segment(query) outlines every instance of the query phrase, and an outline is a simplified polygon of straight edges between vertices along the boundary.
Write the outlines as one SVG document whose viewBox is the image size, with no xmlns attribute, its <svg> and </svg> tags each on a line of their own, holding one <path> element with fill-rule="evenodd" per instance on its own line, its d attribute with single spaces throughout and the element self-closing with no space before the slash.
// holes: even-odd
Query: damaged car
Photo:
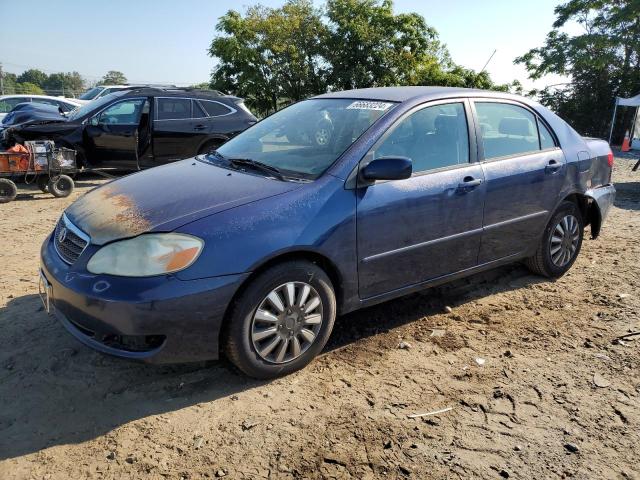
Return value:
<svg viewBox="0 0 640 480">
<path fill-rule="evenodd" d="M 60 115 L 55 118 L 34 111 L 29 120 L 7 127 L 2 133 L 2 140 L 7 147 L 30 140 L 54 140 L 57 146 L 73 149 L 77 152 L 77 162 L 80 167 L 97 169 L 138 170 L 186 158 L 214 149 L 257 121 L 240 98 L 203 90 L 168 88 L 133 88 L 115 92 L 83 105 L 66 116 Z"/>
<path fill-rule="evenodd" d="M 587 226 L 596 239 L 616 195 L 611 181 L 613 155 L 606 141 L 584 138 L 550 110 L 529 99 L 504 93 L 443 87 L 391 87 L 328 93 L 294 104 L 252 126 L 217 149 L 185 161 L 127 176 L 92 191 L 69 206 L 41 248 L 41 288 L 44 305 L 79 342 L 106 354 L 158 363 L 200 361 L 225 356 L 244 373 L 257 378 L 273 378 L 302 368 L 323 350 L 339 315 L 512 262 L 523 262 L 535 273 L 555 279 L 569 271 L 580 252 Z M 310 133 L 319 122 L 332 132 L 319 143 Z"/>
</svg>

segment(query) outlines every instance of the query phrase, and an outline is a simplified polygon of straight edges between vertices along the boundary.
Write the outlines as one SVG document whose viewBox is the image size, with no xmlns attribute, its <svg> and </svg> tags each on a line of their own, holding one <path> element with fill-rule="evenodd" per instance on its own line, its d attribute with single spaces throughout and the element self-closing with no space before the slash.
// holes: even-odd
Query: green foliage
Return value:
<svg viewBox="0 0 640 480">
<path fill-rule="evenodd" d="M 66 73 L 56 73 L 49 75 L 44 85 L 44 89 L 51 95 L 60 95 L 71 96 L 77 94 L 83 90 L 84 86 L 84 81 L 78 72 L 68 72 Z"/>
<path fill-rule="evenodd" d="M 16 83 L 14 93 L 19 94 L 37 94 L 41 95 L 46 93 L 37 85 L 33 83 L 27 82 Z"/>
<path fill-rule="evenodd" d="M 451 60 L 447 50 L 439 40 L 436 30 L 429 26 L 423 17 L 415 13 L 394 15 L 392 0 L 328 0 L 324 9 L 316 8 L 310 0 L 288 0 L 282 8 L 269 8 L 259 5 L 248 8 L 244 14 L 231 10 L 219 19 L 216 29 L 218 33 L 211 42 L 209 54 L 219 60 L 212 74 L 210 87 L 244 97 L 251 108 L 261 115 L 277 110 L 282 105 L 331 90 L 398 85 L 445 85 L 506 90 L 513 87 L 508 85 L 494 85 L 486 72 L 478 73 L 455 65 Z"/>
<path fill-rule="evenodd" d="M 127 83 L 127 78 L 123 73 L 119 71 L 115 71 L 111 70 L 105 75 L 99 83 L 99 85 L 121 85 Z"/>
<path fill-rule="evenodd" d="M 627 97 L 640 93 L 640 3 L 636 0 L 571 0 L 555 8 L 556 20 L 542 47 L 533 49 L 516 59 L 517 63 L 525 64 L 531 78 L 538 79 L 551 72 L 571 77 L 571 84 L 564 88 L 549 87 L 536 93 L 543 103 L 565 118 L 582 134 L 607 137 L 615 96 Z M 574 37 L 561 30 L 569 22 L 577 22 L 582 28 L 582 32 Z M 621 124 L 615 135 L 618 140 L 623 133 L 624 128 Z"/>
<path fill-rule="evenodd" d="M 18 76 L 17 81 L 20 83 L 28 83 L 36 85 L 41 88 L 45 86 L 48 76 L 45 72 L 37 69 L 30 69 L 25 71 L 20 75 Z"/>
</svg>

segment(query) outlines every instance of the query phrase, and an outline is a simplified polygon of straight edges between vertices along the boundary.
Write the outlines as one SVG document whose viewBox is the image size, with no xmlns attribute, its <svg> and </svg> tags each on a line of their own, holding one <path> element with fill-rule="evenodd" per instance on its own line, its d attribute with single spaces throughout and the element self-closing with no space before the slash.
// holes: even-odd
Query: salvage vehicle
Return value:
<svg viewBox="0 0 640 480">
<path fill-rule="evenodd" d="M 74 99 L 69 99 L 62 97 L 58 97 L 42 95 L 30 95 L 23 94 L 19 95 L 6 95 L 0 96 L 0 121 L 18 105 L 24 103 L 29 103 L 47 105 L 53 106 L 59 109 L 63 113 L 68 113 L 79 107 L 82 103 Z"/>
<path fill-rule="evenodd" d="M 66 210 L 41 250 L 41 284 L 45 305 L 80 342 L 104 353 L 152 362 L 182 362 L 215 359 L 222 353 L 243 372 L 256 378 L 273 378 L 302 368 L 323 350 L 338 315 L 511 262 L 523 261 L 532 271 L 550 278 L 560 277 L 573 265 L 580 251 L 586 225 L 596 239 L 616 194 L 611 182 L 613 155 L 606 141 L 583 138 L 558 116 L 532 100 L 504 93 L 441 87 L 399 87 L 363 89 L 325 94 L 294 104 L 268 117 L 206 155 L 121 178 L 86 194 Z M 296 143 L 299 122 L 323 117 L 329 111 L 333 134 L 327 144 Z"/>
<path fill-rule="evenodd" d="M 55 140 L 56 146 L 76 150 L 78 166 L 91 169 L 138 170 L 190 157 L 215 148 L 257 121 L 244 104 L 242 99 L 210 91 L 172 88 L 145 88 L 117 91 L 81 106 L 65 117 L 54 119 L 38 116 L 36 112 L 30 120 L 4 129 L 2 140 L 7 147 L 30 140 Z"/>
</svg>

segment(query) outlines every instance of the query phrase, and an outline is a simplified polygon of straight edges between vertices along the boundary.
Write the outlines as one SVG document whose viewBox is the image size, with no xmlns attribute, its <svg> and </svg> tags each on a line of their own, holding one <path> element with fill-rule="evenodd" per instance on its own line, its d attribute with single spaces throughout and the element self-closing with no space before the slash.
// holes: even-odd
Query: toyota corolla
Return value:
<svg viewBox="0 0 640 480">
<path fill-rule="evenodd" d="M 260 378 L 272 378 L 304 367 L 323 349 L 338 315 L 503 264 L 522 260 L 532 271 L 550 278 L 560 277 L 571 267 L 580 251 L 586 226 L 596 238 L 616 194 L 611 183 L 613 156 L 606 141 L 583 138 L 551 111 L 528 99 L 496 92 L 435 87 L 400 87 L 356 90 L 326 94 L 293 105 L 261 121 L 211 153 L 121 178 L 86 194 L 66 210 L 41 250 L 41 291 L 46 306 L 79 341 L 103 353 L 153 362 L 183 362 L 215 359 L 224 353 L 243 373 Z"/>
</svg>

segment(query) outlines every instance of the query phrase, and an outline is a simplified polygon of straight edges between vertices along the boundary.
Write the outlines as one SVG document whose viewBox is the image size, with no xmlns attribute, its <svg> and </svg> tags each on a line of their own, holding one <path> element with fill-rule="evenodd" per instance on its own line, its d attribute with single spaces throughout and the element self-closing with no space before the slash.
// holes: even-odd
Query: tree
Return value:
<svg viewBox="0 0 640 480">
<path fill-rule="evenodd" d="M 45 93 L 40 86 L 33 83 L 27 82 L 20 82 L 15 85 L 15 94 L 37 94 L 41 95 Z"/>
<path fill-rule="evenodd" d="M 515 60 L 525 65 L 531 78 L 538 79 L 549 73 L 554 73 L 569 76 L 572 82 L 564 88 L 550 87 L 536 93 L 544 104 L 552 108 L 571 123 L 581 134 L 607 137 L 615 97 L 636 95 L 640 90 L 640 3 L 636 0 L 571 0 L 555 8 L 556 20 L 542 47 L 532 49 Z M 582 32 L 572 37 L 562 30 L 570 22 L 577 22 L 582 28 Z M 614 138 L 619 139 L 625 128 L 619 128 Z"/>
<path fill-rule="evenodd" d="M 322 22 L 320 13 L 309 0 L 288 0 L 282 8 L 267 8 L 259 5 L 249 8 L 244 16 L 232 9 L 220 18 L 215 30 L 222 34 L 214 38 L 208 53 L 220 60 L 212 75 L 211 87 L 223 91 L 230 91 L 246 98 L 252 107 L 263 113 L 276 110 L 280 99 L 297 100 L 325 90 L 321 55 L 321 44 L 326 34 L 326 28 Z"/>
<path fill-rule="evenodd" d="M 71 96 L 80 94 L 84 87 L 84 81 L 78 72 L 69 72 L 65 73 L 55 73 L 48 76 L 46 83 L 45 81 L 44 90 L 53 95 L 60 95 Z"/>
<path fill-rule="evenodd" d="M 122 72 L 110 70 L 102 79 L 100 84 L 105 85 L 119 85 L 127 83 L 127 78 Z"/>
<path fill-rule="evenodd" d="M 41 88 L 45 86 L 48 76 L 45 72 L 37 69 L 30 69 L 25 71 L 20 75 L 18 76 L 17 81 L 20 83 L 30 83 L 36 85 Z"/>
<path fill-rule="evenodd" d="M 330 33 L 327 40 L 325 57 L 331 66 L 330 83 L 335 89 L 347 89 L 379 86 L 416 84 L 421 70 L 440 67 L 450 63 L 449 54 L 439 41 L 436 30 L 427 25 L 423 17 L 415 13 L 394 15 L 392 0 L 327 0 L 327 15 Z"/>
</svg>

